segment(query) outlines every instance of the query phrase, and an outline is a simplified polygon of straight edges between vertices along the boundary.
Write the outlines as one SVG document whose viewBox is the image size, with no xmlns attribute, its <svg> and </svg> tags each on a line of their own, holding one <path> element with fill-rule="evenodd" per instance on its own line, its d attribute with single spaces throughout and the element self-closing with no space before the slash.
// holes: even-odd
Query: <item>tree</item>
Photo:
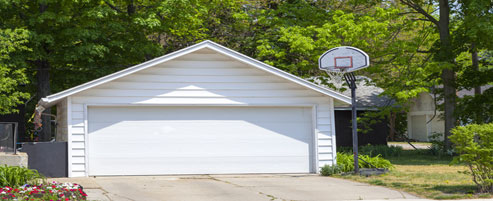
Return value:
<svg viewBox="0 0 493 201">
<path fill-rule="evenodd" d="M 18 86 L 27 84 L 28 80 L 25 74 L 25 64 L 22 59 L 19 59 L 19 54 L 29 50 L 26 46 L 28 35 L 28 31 L 21 29 L 0 29 L 0 114 L 10 114 L 8 113 L 19 112 L 15 109 L 19 104 L 23 104 L 24 100 L 28 98 L 29 94 L 20 90 Z"/>
<path fill-rule="evenodd" d="M 444 113 L 445 129 L 444 138 L 445 146 L 448 150 L 451 146 L 450 141 L 447 137 L 451 135 L 450 131 L 455 127 L 456 123 L 455 111 L 456 105 L 456 84 L 455 73 L 456 67 L 454 61 L 456 55 L 454 52 L 452 43 L 450 19 L 451 13 L 451 8 L 453 3 L 448 0 L 429 1 L 409 0 L 400 0 L 401 3 L 405 5 L 416 14 L 420 16 L 419 20 L 429 21 L 436 30 L 439 36 L 439 39 L 436 43 L 434 49 L 431 50 L 433 54 L 433 61 L 437 64 L 436 67 L 442 71 L 440 77 L 443 84 Z M 439 18 L 437 19 L 434 15 L 436 5 L 438 5 Z"/>
<path fill-rule="evenodd" d="M 474 96 L 465 96 L 458 99 L 458 108 L 456 113 L 459 120 L 462 124 L 473 123 L 481 124 L 482 123 L 487 123 L 492 121 L 493 109 L 489 104 L 493 99 L 493 89 L 480 89 L 493 81 L 493 65 L 491 53 L 493 49 L 493 42 L 491 39 L 493 36 L 493 2 L 484 0 L 460 0 L 457 12 L 461 14 L 456 16 L 457 28 L 454 32 L 454 48 L 459 55 L 456 59 L 458 66 L 458 75 L 457 82 L 459 90 L 469 90 L 474 89 Z"/>
<path fill-rule="evenodd" d="M 469 51 L 472 63 L 471 67 L 477 72 L 479 72 L 479 61 L 478 52 L 484 49 L 489 49 L 493 48 L 493 42 L 491 39 L 493 36 L 493 2 L 486 0 L 460 0 L 457 2 L 459 5 L 456 12 L 461 15 L 457 15 L 455 21 L 457 21 L 458 27 L 454 32 L 455 48 L 456 52 L 460 52 Z M 481 94 L 480 87 L 482 83 L 476 83 L 476 86 L 473 86 L 476 95 Z M 481 82 L 479 79 L 475 82 Z"/>
</svg>

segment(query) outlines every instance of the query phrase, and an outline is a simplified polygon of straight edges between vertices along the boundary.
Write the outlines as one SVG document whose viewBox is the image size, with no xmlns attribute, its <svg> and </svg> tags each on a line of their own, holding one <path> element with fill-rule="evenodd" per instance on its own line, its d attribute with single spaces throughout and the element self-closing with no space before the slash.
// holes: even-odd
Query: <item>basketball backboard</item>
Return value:
<svg viewBox="0 0 493 201">
<path fill-rule="evenodd" d="M 348 46 L 342 46 L 340 47 L 332 48 L 323 54 L 319 59 L 319 68 L 322 70 L 332 72 L 352 72 L 369 66 L 369 56 L 363 51 L 357 48 Z"/>
</svg>

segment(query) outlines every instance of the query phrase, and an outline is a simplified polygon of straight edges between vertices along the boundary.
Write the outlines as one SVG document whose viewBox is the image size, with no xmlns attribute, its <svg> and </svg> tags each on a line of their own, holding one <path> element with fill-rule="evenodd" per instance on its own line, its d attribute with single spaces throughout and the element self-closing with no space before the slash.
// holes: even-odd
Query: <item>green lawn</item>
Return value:
<svg viewBox="0 0 493 201">
<path fill-rule="evenodd" d="M 471 176 L 458 172 L 467 170 L 467 167 L 463 165 L 448 165 L 453 157 L 442 157 L 427 155 L 422 152 L 411 151 L 405 150 L 400 157 L 389 157 L 388 159 L 395 165 L 395 169 L 384 175 L 377 176 L 365 177 L 355 175 L 337 176 L 338 177 L 368 183 L 375 185 L 379 185 L 401 190 L 423 197 L 434 199 L 449 199 L 472 198 L 492 198 L 493 194 L 475 194 L 476 185 L 472 182 Z"/>
</svg>

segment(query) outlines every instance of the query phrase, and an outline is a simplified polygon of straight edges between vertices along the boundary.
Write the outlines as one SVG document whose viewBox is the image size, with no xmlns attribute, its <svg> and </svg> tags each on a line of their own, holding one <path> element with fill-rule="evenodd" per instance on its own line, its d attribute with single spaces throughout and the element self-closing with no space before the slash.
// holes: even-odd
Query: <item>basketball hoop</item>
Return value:
<svg viewBox="0 0 493 201">
<path fill-rule="evenodd" d="M 353 151 L 355 173 L 359 173 L 358 156 L 358 144 L 357 125 L 356 102 L 356 78 L 353 72 L 357 70 L 365 68 L 369 66 L 369 58 L 367 54 L 358 48 L 344 46 L 342 47 L 337 47 L 329 50 L 322 55 L 319 59 L 319 68 L 327 73 L 329 78 L 336 88 L 341 88 L 345 80 L 351 90 L 352 106 L 352 127 Z"/>
</svg>

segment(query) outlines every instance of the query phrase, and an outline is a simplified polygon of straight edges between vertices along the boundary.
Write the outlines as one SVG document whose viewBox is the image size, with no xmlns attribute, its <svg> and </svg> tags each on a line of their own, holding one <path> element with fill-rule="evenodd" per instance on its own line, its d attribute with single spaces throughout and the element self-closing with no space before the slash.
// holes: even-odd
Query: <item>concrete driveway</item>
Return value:
<svg viewBox="0 0 493 201">
<path fill-rule="evenodd" d="M 178 201 L 212 200 L 216 201 L 251 200 L 259 201 L 266 200 L 378 200 L 419 199 L 414 196 L 406 193 L 381 187 L 339 179 L 314 175 L 201 175 L 197 176 L 143 176 L 121 177 L 72 178 L 52 179 L 61 182 L 72 182 L 82 184 L 89 196 L 87 200 L 142 200 L 151 201 L 155 200 Z"/>
</svg>

